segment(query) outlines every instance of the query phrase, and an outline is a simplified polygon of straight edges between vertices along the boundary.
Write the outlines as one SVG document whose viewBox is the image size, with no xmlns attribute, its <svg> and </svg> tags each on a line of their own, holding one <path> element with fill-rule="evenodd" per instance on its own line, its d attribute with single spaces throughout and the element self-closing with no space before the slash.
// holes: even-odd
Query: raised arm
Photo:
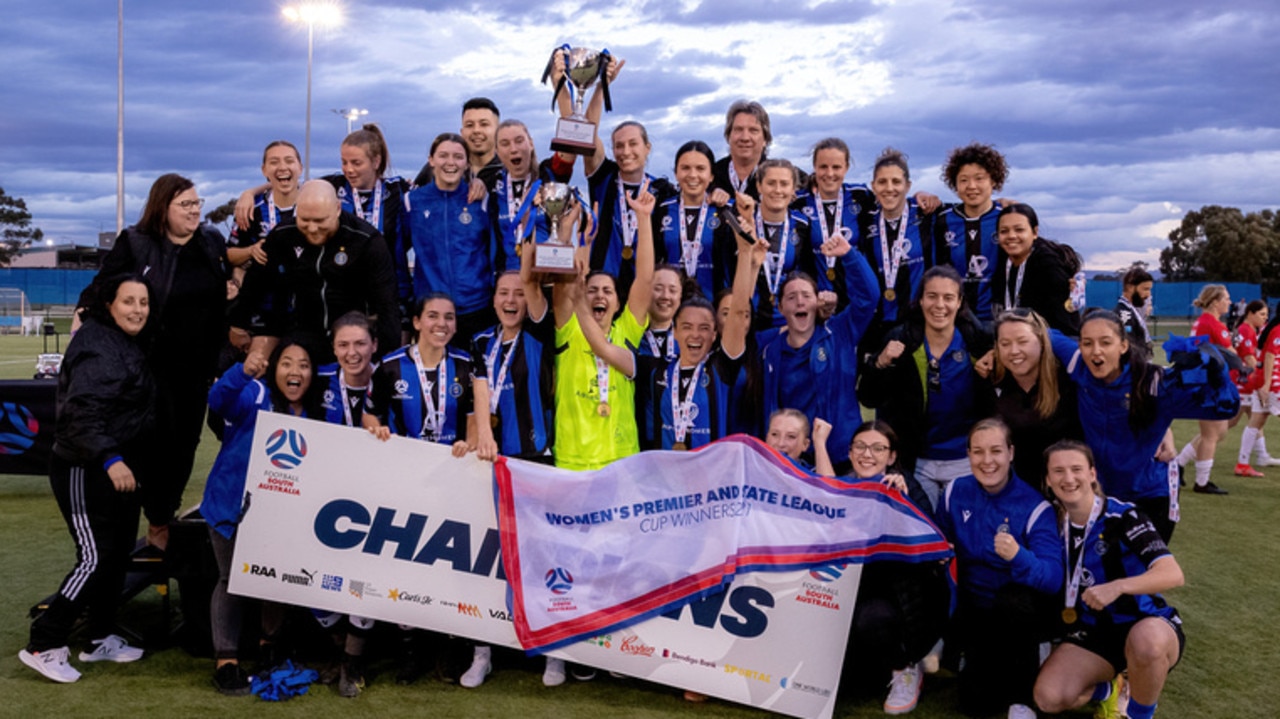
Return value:
<svg viewBox="0 0 1280 719">
<path fill-rule="evenodd" d="M 599 127 L 603 108 L 602 84 L 597 84 L 584 111 L 588 121 L 595 124 Z M 604 144 L 597 129 L 594 155 L 584 156 L 584 173 L 588 177 L 594 174 L 596 170 L 604 161 L 606 157 Z M 612 84 L 625 64 L 625 60 L 615 59 L 610 64 L 607 72 L 608 82 Z M 562 105 L 562 116 L 567 116 Z"/>
<path fill-rule="evenodd" d="M 610 342 L 605 332 L 592 317 L 592 312 L 587 300 L 584 283 L 580 280 L 576 295 L 575 314 L 580 327 L 594 354 L 601 358 L 629 378 L 635 378 L 635 356 L 628 348 L 615 345 Z"/>
<path fill-rule="evenodd" d="M 768 248 L 768 242 L 752 242 L 751 238 L 735 232 L 734 234 L 738 250 L 738 257 L 730 301 L 729 315 L 724 324 L 721 346 L 728 357 L 737 358 L 745 351 L 746 336 L 750 329 L 751 317 L 751 301 L 760 267 L 763 265 Z"/>
<path fill-rule="evenodd" d="M 647 178 L 640 188 L 635 199 L 626 196 L 626 202 L 636 215 L 637 226 L 635 277 L 628 298 L 627 308 L 642 325 L 649 311 L 652 294 L 652 284 L 654 272 L 655 251 L 651 218 L 656 204 L 656 198 L 649 190 L 649 183 Z"/>
</svg>

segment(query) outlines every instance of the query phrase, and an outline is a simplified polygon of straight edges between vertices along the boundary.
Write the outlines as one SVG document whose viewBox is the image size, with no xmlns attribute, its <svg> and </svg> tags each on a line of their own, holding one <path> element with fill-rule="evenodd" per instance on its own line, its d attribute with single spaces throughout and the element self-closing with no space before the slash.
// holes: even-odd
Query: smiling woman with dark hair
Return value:
<svg viewBox="0 0 1280 719">
<path fill-rule="evenodd" d="M 141 470 L 156 450 L 153 442 L 155 386 L 138 338 L 150 318 L 150 291 L 139 275 L 118 275 L 97 280 L 97 294 L 83 325 L 70 342 L 58 378 L 56 435 L 50 464 L 50 485 L 76 546 L 76 562 L 46 610 L 32 623 L 29 642 L 19 655 L 22 662 L 57 683 L 75 682 L 81 675 L 69 662 L 68 637 L 76 620 L 88 609 L 88 634 L 96 648 L 78 655 L 81 661 L 133 662 L 144 654 L 114 633 L 114 618 L 138 524 L 139 506 L 135 491 L 148 474 Z"/>
</svg>

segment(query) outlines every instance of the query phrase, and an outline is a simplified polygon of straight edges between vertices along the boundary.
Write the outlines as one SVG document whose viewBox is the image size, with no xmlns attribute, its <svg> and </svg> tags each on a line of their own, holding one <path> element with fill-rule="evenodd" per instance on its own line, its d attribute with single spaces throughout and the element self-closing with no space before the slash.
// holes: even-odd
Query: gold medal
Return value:
<svg viewBox="0 0 1280 719">
<path fill-rule="evenodd" d="M 1061 615 L 1063 622 L 1068 625 L 1073 624 L 1078 620 L 1078 613 L 1074 607 L 1069 607 L 1062 610 Z"/>
<path fill-rule="evenodd" d="M 771 308 L 776 308 L 776 297 L 772 294 L 767 294 L 766 297 L 767 302 Z"/>
<path fill-rule="evenodd" d="M 826 271 L 826 275 L 829 280 L 836 280 L 836 271 L 834 267 L 829 267 Z"/>
<path fill-rule="evenodd" d="M 499 424 L 499 417 L 495 414 L 490 414 L 490 423 L 491 427 L 496 429 Z"/>
<path fill-rule="evenodd" d="M 891 302 L 896 301 L 896 291 L 892 288 L 887 288 L 883 294 L 885 300 Z"/>
<path fill-rule="evenodd" d="M 673 444 L 672 449 L 674 451 L 687 451 L 689 446 L 684 442 L 677 442 Z"/>
<path fill-rule="evenodd" d="M 631 260 L 634 254 L 634 251 L 632 247 L 624 247 L 622 251 L 622 258 L 625 260 Z"/>
<path fill-rule="evenodd" d="M 600 402 L 597 406 L 597 413 L 600 417 L 604 417 L 606 418 L 610 416 L 611 409 L 607 402 Z"/>
</svg>

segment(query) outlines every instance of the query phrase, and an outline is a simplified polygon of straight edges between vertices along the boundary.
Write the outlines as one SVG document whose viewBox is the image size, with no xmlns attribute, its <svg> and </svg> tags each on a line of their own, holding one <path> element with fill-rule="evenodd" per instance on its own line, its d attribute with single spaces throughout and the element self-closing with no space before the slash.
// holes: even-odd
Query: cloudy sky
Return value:
<svg viewBox="0 0 1280 719">
<path fill-rule="evenodd" d="M 537 83 L 550 50 L 561 43 L 608 49 L 628 62 L 614 90 L 615 111 L 604 124 L 639 118 L 655 140 L 650 171 L 671 176 L 672 150 L 688 139 L 703 139 L 722 154 L 723 111 L 734 98 L 756 98 L 770 110 L 775 137 L 771 153 L 809 167 L 808 150 L 820 137 L 839 135 L 854 149 L 853 181 L 869 181 L 868 170 L 881 149 L 892 144 L 910 155 L 916 189 L 951 197 L 937 175 L 948 149 L 974 140 L 992 143 L 1006 154 L 1012 169 L 1002 195 L 1032 203 L 1041 215 L 1042 234 L 1075 244 L 1092 268 L 1106 269 L 1155 256 L 1185 211 L 1214 203 L 1254 210 L 1275 206 L 1280 166 L 1280 121 L 1275 93 L 1280 87 L 1280 16 L 1268 0 L 1167 0 L 1036 2 L 1021 0 L 833 0 L 617 0 L 610 2 L 344 0 L 342 27 L 316 31 L 312 144 L 313 174 L 336 171 L 345 122 L 333 108 L 365 107 L 389 136 L 393 172 L 413 177 L 436 133 L 457 129 L 461 102 L 474 94 L 492 97 L 506 116 L 525 120 L 543 151 L 554 128 L 549 89 Z M 284 20 L 277 0 L 227 0 L 196 7 L 158 0 L 125 0 L 125 122 L 126 224 L 135 222 L 154 177 L 173 170 L 194 178 L 202 195 L 218 204 L 259 181 L 261 149 L 277 137 L 304 144 L 307 31 Z M 26 3 L 0 27 L 6 111 L 0 115 L 0 187 L 27 200 L 36 224 L 57 241 L 87 243 L 115 226 L 116 4 L 101 0 Z"/>
</svg>

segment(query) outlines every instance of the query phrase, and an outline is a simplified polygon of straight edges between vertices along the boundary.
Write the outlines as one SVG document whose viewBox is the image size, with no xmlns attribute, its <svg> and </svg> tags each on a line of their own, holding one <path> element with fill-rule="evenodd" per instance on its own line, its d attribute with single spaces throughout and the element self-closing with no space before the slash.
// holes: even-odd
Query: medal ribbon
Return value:
<svg viewBox="0 0 1280 719">
<path fill-rule="evenodd" d="M 416 367 L 423 399 L 426 409 L 424 417 L 423 427 L 420 437 L 429 441 L 436 441 L 443 429 L 446 404 L 446 387 L 448 383 L 447 352 L 442 358 L 437 370 L 437 397 L 433 398 L 428 388 L 427 368 L 423 364 L 419 347 L 415 344 L 410 347 L 410 353 Z"/>
<path fill-rule="evenodd" d="M 348 393 L 348 389 L 359 389 L 368 392 L 369 388 L 367 384 L 362 387 L 350 387 L 340 378 L 339 384 L 344 414 L 344 421 L 346 426 L 355 427 L 354 423 L 350 400 Z"/>
<path fill-rule="evenodd" d="M 766 283 L 771 296 L 776 297 L 782 278 L 787 246 L 791 229 L 790 217 L 788 213 L 780 230 L 778 252 L 766 252 L 766 264 L 762 269 L 766 275 Z M 761 212 L 757 208 L 756 217 L 756 230 L 758 238 L 767 238 Z M 771 265 L 775 268 L 771 276 L 769 269 Z"/>
<path fill-rule="evenodd" d="M 1084 546 L 1088 539 L 1091 531 L 1097 520 L 1101 516 L 1104 502 L 1100 497 L 1095 496 L 1089 518 L 1085 526 L 1082 541 L 1082 545 L 1074 567 L 1066 581 L 1064 603 L 1066 609 L 1073 609 L 1077 602 L 1083 570 L 1084 557 L 1088 547 Z M 1070 557 L 1071 541 L 1069 526 L 1069 517 L 1064 517 L 1062 531 L 1064 546 L 1068 558 Z"/>
<path fill-rule="evenodd" d="M 1018 276 L 1011 297 L 1010 290 L 1009 276 L 1013 269 L 1012 260 L 1007 258 L 1006 262 L 1005 289 L 1005 309 L 1011 309 L 1017 307 L 1020 300 L 1021 289 L 1026 272 L 1025 261 L 1023 265 L 1018 267 Z"/>
<path fill-rule="evenodd" d="M 626 203 L 626 190 L 619 171 L 617 176 L 619 219 L 622 225 L 623 241 L 624 248 L 630 248 L 634 245 L 638 228 L 638 221 L 634 213 Z"/>
<path fill-rule="evenodd" d="M 835 214 L 831 228 L 828 230 L 823 200 L 819 192 L 814 191 L 813 196 L 817 222 L 820 228 L 823 244 L 830 240 L 832 236 L 843 229 L 843 223 L 844 191 L 843 186 L 838 189 L 835 204 Z M 828 270 L 834 268 L 837 260 L 836 256 L 827 256 L 825 259 Z"/>
<path fill-rule="evenodd" d="M 696 228 L 692 237 L 689 237 L 689 225 L 682 214 L 685 208 L 681 205 L 680 227 L 682 238 L 682 262 L 687 276 L 695 279 L 702 245 L 701 240 L 708 211 L 708 205 L 704 197 L 699 209 L 699 213 Z"/>
<path fill-rule="evenodd" d="M 883 210 L 879 214 L 878 227 L 880 250 L 886 290 L 896 287 L 900 265 L 903 255 L 901 238 L 905 233 L 905 228 L 908 217 L 906 212 L 899 218 L 898 233 L 898 240 L 894 241 L 892 253 L 888 241 L 888 226 Z"/>
<path fill-rule="evenodd" d="M 504 386 L 509 368 L 516 352 L 516 348 L 522 333 L 518 331 L 515 337 L 511 342 L 511 348 L 507 353 L 495 378 L 494 369 L 497 362 L 497 357 L 504 343 L 499 332 L 495 337 L 489 352 L 486 357 L 486 377 L 489 381 L 490 389 L 490 397 L 489 401 L 491 417 L 497 415 L 500 396 Z"/>
<path fill-rule="evenodd" d="M 683 401 L 679 397 L 680 369 L 679 362 L 672 362 L 668 374 L 668 384 L 670 389 L 674 434 L 674 439 L 676 443 L 684 442 L 692 428 L 693 422 L 691 409 L 693 405 L 697 385 L 705 363 L 705 358 L 696 365 Z"/>
<path fill-rule="evenodd" d="M 384 184 L 379 178 L 372 192 L 373 196 L 371 213 L 365 214 L 359 192 L 352 186 L 352 200 L 356 215 L 375 227 L 381 232 L 383 228 L 381 224 L 381 214 Z"/>
</svg>

